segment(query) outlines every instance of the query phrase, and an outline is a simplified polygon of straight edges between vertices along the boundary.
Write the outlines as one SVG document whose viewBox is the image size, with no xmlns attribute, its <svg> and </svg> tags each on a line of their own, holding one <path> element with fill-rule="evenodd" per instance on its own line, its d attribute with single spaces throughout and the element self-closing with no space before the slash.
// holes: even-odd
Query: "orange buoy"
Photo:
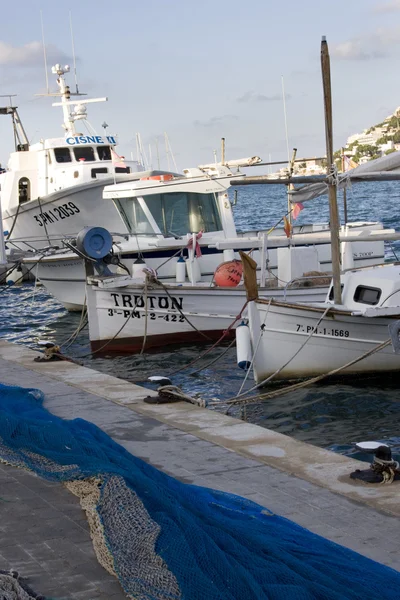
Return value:
<svg viewBox="0 0 400 600">
<path fill-rule="evenodd" d="M 222 287 L 236 287 L 240 282 L 242 277 L 243 271 L 243 266 L 241 260 L 235 260 L 224 262 L 219 265 L 216 270 L 214 274 L 214 281 L 217 286 Z"/>
<path fill-rule="evenodd" d="M 162 175 L 158 175 L 146 177 L 141 178 L 141 180 L 150 180 L 169 181 L 171 180 L 175 177 L 171 174 L 166 174 Z"/>
</svg>

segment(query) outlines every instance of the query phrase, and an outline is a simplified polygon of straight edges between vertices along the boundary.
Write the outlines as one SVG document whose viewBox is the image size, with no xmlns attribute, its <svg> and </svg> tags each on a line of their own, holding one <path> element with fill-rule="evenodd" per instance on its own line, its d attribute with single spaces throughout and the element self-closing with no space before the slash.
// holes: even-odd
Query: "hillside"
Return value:
<svg viewBox="0 0 400 600">
<path fill-rule="evenodd" d="M 361 133 L 351 135 L 348 139 L 343 151 L 344 156 L 358 164 L 362 164 L 372 159 L 377 158 L 395 151 L 400 150 L 400 106 L 382 122 L 372 126 Z M 341 169 L 342 155 L 342 150 L 335 151 L 335 159 Z"/>
</svg>

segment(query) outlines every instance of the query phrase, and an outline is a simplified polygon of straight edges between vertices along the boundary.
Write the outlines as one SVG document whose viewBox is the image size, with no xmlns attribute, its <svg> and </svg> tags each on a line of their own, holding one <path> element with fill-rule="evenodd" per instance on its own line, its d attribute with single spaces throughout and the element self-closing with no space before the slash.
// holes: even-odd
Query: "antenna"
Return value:
<svg viewBox="0 0 400 600">
<path fill-rule="evenodd" d="M 79 95 L 78 83 L 77 79 L 76 60 L 73 31 L 72 24 L 72 14 L 70 10 L 69 14 L 70 28 L 71 38 L 72 50 L 73 60 L 74 70 L 74 74 L 76 89 L 76 94 Z"/>
<path fill-rule="evenodd" d="M 281 79 L 282 83 L 282 88 L 283 104 L 284 114 L 285 132 L 286 138 L 287 150 L 288 162 L 290 162 L 289 139 L 288 136 L 287 115 L 286 108 L 285 90 L 284 85 L 284 79 L 282 75 Z"/>
<path fill-rule="evenodd" d="M 155 140 L 156 145 L 156 149 L 157 161 L 158 170 L 160 170 L 160 163 L 159 148 L 159 144 L 158 135 Z"/>
<path fill-rule="evenodd" d="M 167 165 L 168 171 L 170 171 L 170 161 L 169 150 L 168 137 L 166 132 L 164 132 L 165 148 L 166 149 Z"/>
<path fill-rule="evenodd" d="M 169 154 L 171 155 L 172 161 L 174 165 L 176 172 L 178 171 L 177 165 L 175 159 L 172 149 L 167 133 L 165 131 L 165 137 L 167 150 L 168 156 L 167 154 L 168 166 L 168 170 L 169 168 Z"/>
<path fill-rule="evenodd" d="M 46 91 L 48 95 L 49 93 L 48 70 L 47 63 L 47 58 L 45 42 L 44 34 L 43 15 L 42 10 L 40 10 L 41 27 L 42 33 L 42 41 L 43 47 L 44 61 L 45 71 L 46 87 Z"/>
</svg>

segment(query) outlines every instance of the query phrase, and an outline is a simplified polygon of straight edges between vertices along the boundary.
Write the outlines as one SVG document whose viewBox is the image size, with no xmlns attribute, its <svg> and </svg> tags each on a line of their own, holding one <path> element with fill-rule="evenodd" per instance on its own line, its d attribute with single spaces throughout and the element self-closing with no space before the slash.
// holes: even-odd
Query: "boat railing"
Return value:
<svg viewBox="0 0 400 600">
<path fill-rule="evenodd" d="M 318 279 L 331 279 L 331 275 L 323 274 L 320 275 L 310 275 L 294 278 L 288 282 L 286 284 L 283 289 L 284 294 L 283 292 L 284 301 L 286 301 L 286 293 L 290 286 L 299 281 L 304 281 Z"/>
</svg>

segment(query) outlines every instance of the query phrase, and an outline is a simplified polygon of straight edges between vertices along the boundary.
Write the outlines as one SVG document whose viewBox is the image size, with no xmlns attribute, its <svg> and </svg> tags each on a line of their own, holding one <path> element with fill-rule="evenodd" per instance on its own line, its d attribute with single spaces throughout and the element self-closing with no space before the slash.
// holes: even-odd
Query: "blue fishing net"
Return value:
<svg viewBox="0 0 400 600">
<path fill-rule="evenodd" d="M 99 481 L 99 496 L 97 508 L 105 544 L 113 560 L 114 568 L 123 588 L 130 597 L 140 600 L 334 600 L 398 600 L 400 596 L 400 573 L 383 566 L 314 534 L 281 517 L 269 513 L 265 508 L 237 496 L 179 482 L 130 454 L 96 426 L 82 419 L 64 420 L 53 415 L 43 408 L 43 395 L 40 391 L 0 385 L 0 458 L 10 464 L 25 467 L 50 480 L 73 481 L 96 477 Z"/>
</svg>

